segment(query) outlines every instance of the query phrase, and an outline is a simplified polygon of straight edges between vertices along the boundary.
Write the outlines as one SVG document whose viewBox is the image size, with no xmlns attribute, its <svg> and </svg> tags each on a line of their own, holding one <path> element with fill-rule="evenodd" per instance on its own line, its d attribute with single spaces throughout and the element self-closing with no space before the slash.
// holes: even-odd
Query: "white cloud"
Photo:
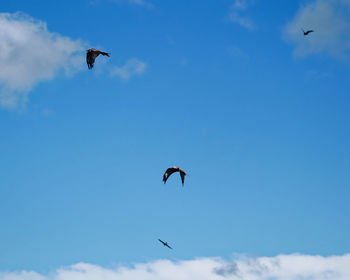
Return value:
<svg viewBox="0 0 350 280">
<path fill-rule="evenodd" d="M 306 5 L 301 7 L 296 14 L 293 20 L 284 27 L 283 36 L 287 41 L 291 42 L 295 45 L 294 54 L 297 56 L 304 56 L 310 54 L 327 53 L 332 56 L 340 58 L 348 58 L 350 53 L 350 0 L 316 0 Z M 313 29 L 315 32 L 307 36 L 302 35 L 301 28 L 306 29 Z"/>
<path fill-rule="evenodd" d="M 112 69 L 111 74 L 111 76 L 116 76 L 124 80 L 129 80 L 132 76 L 136 75 L 140 75 L 145 72 L 147 65 L 146 63 L 138 59 L 134 58 L 132 58 L 127 61 L 124 65 L 120 67 L 116 66 Z"/>
<path fill-rule="evenodd" d="M 20 13 L 11 14 L 7 13 L 0 13 L 0 105 L 1 107 L 14 108 L 20 105 L 25 105 L 29 93 L 35 85 L 40 82 L 52 79 L 57 75 L 60 70 L 65 70 L 66 73 L 71 73 L 78 70 L 83 66 L 84 56 L 84 47 L 82 42 L 48 31 L 46 24 L 42 22 Z"/>
<path fill-rule="evenodd" d="M 254 23 L 248 16 L 244 15 L 244 13 L 247 9 L 248 8 L 248 4 L 247 0 L 235 0 L 235 2 L 231 5 L 229 15 L 229 19 L 233 22 L 235 22 L 244 27 L 250 30 L 256 29 L 256 25 Z"/>
<path fill-rule="evenodd" d="M 202 280 L 221 280 L 225 279 L 232 280 L 299 280 L 303 279 L 314 280 L 350 280 L 350 254 L 339 256 L 331 256 L 327 257 L 307 255 L 292 254 L 294 255 L 279 255 L 275 257 L 262 257 L 258 258 L 238 257 L 231 261 L 227 261 L 220 258 L 204 258 L 192 260 L 174 262 L 167 260 L 160 260 L 148 263 L 137 264 L 132 267 L 121 266 L 114 268 L 104 268 L 100 266 L 84 263 L 80 263 L 67 267 L 61 268 L 46 275 L 31 271 L 9 272 L 0 273 L 0 280 L 112 280 Z"/>
</svg>

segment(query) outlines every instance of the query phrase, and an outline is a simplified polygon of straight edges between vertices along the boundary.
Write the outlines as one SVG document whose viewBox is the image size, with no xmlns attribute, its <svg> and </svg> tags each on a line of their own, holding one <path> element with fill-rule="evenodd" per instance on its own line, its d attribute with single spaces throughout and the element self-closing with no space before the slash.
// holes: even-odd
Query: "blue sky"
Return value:
<svg viewBox="0 0 350 280">
<path fill-rule="evenodd" d="M 105 266 L 153 261 L 158 259 L 189 260 L 199 257 L 215 257 L 230 258 L 236 254 L 273 257 L 279 254 L 342 255 L 350 251 L 349 195 L 350 141 L 349 120 L 350 6 L 347 0 L 274 1 L 248 0 L 191 1 L 83 0 L 58 2 L 13 0 L 1 2 L 0 59 L 3 68 L 0 72 L 0 155 L 0 213 L 0 271 L 32 270 L 42 272 L 81 262 Z M 112 53 L 110 58 L 98 57 L 93 70 L 88 70 L 85 61 L 85 49 L 93 47 Z M 175 165 L 182 167 L 188 174 L 184 189 L 178 176 L 174 176 L 163 186 L 162 175 L 166 168 Z M 168 241 L 176 250 L 167 250 L 158 244 L 158 238 Z M 316 29 L 308 38 L 302 35 L 300 27 Z"/>
</svg>

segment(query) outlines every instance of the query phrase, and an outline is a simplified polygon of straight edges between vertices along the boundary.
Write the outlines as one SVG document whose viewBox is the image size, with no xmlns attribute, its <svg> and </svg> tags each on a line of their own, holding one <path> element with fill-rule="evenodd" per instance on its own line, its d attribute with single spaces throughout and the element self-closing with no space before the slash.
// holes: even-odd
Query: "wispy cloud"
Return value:
<svg viewBox="0 0 350 280">
<path fill-rule="evenodd" d="M 297 280 L 301 279 L 316 280 L 346 280 L 350 279 L 350 254 L 339 256 L 331 256 L 327 257 L 307 255 L 292 254 L 294 255 L 279 255 L 275 257 L 261 257 L 257 258 L 239 257 L 231 261 L 227 261 L 220 258 L 206 258 L 174 262 L 167 260 L 160 260 L 148 263 L 137 264 L 132 267 L 121 266 L 114 268 L 105 268 L 100 266 L 84 263 L 79 263 L 68 267 L 64 267 L 57 270 L 46 275 L 31 271 L 6 272 L 0 273 L 0 280 L 94 280 L 98 279 L 111 280 L 193 280 L 220 280 L 224 279 L 237 280 L 247 279 L 252 280 Z"/>
<path fill-rule="evenodd" d="M 237 59 L 239 59 L 243 61 L 248 62 L 250 59 L 250 57 L 248 53 L 241 48 L 237 46 L 233 45 L 232 45 L 227 48 L 227 51 L 230 57 Z"/>
<path fill-rule="evenodd" d="M 256 26 L 252 19 L 246 15 L 246 10 L 248 9 L 249 3 L 245 0 L 235 0 L 235 2 L 230 6 L 229 19 L 233 22 L 237 23 L 243 27 L 248 29 L 251 30 L 256 29 Z"/>
<path fill-rule="evenodd" d="M 350 0 L 341 0 L 337 1 L 333 0 L 317 0 L 301 7 L 297 12 L 295 16 L 283 29 L 283 36 L 285 40 L 294 44 L 294 55 L 299 56 L 304 56 L 310 54 L 328 53 L 329 55 L 340 58 L 345 58 L 349 59 L 350 51 Z M 315 32 L 307 36 L 303 36 L 301 29 L 313 29 Z"/>
<path fill-rule="evenodd" d="M 80 70 L 83 65 L 84 59 L 84 45 L 81 41 L 68 38 L 56 33 L 49 32 L 44 22 L 36 20 L 27 15 L 19 13 L 12 14 L 6 13 L 0 13 L 0 62 L 1 66 L 0 71 L 0 107 L 13 108 L 20 106 L 24 106 L 28 98 L 29 93 L 35 85 L 43 81 L 53 79 L 62 69 L 67 73 L 71 73 Z"/>
<path fill-rule="evenodd" d="M 45 108 L 41 110 L 41 114 L 45 117 L 47 118 L 52 116 L 56 113 L 52 110 L 47 108 Z"/>
<path fill-rule="evenodd" d="M 234 0 L 236 1 L 232 4 L 231 8 L 233 8 L 237 10 L 246 10 L 248 6 L 247 0 Z"/>
<path fill-rule="evenodd" d="M 129 0 L 129 3 L 134 4 L 141 6 L 146 6 L 144 7 L 152 8 L 154 7 L 153 4 L 150 3 L 150 2 L 143 0 Z"/>
<path fill-rule="evenodd" d="M 129 80 L 132 76 L 136 75 L 140 75 L 144 73 L 147 67 L 146 63 L 136 58 L 132 58 L 127 61 L 123 66 L 116 66 L 112 69 L 111 74 L 111 76 L 116 76 L 124 80 Z"/>
<path fill-rule="evenodd" d="M 154 5 L 150 2 L 146 0 L 108 0 L 112 2 L 121 4 L 126 3 L 134 5 L 136 5 L 151 9 L 154 8 Z"/>
</svg>

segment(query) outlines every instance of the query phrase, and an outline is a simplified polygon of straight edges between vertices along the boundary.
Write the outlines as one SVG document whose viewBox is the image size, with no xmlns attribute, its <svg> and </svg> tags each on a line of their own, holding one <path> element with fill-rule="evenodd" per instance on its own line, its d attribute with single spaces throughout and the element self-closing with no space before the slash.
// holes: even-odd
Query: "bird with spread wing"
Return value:
<svg viewBox="0 0 350 280">
<path fill-rule="evenodd" d="M 91 48 L 87 50 L 86 57 L 86 61 L 89 69 L 92 69 L 94 65 L 95 60 L 100 54 L 104 56 L 110 56 L 110 53 L 103 52 L 99 50 Z"/>
<path fill-rule="evenodd" d="M 167 242 L 161 241 L 163 240 L 158 239 L 163 245 L 164 246 L 169 247 L 167 248 L 173 249 L 173 248 L 169 246 Z"/>
<path fill-rule="evenodd" d="M 184 182 L 186 174 L 182 169 L 176 166 L 172 167 L 171 167 L 166 170 L 163 176 L 163 180 L 164 184 L 165 184 L 170 175 L 176 172 L 179 172 L 181 177 L 182 185 L 184 185 Z"/>
<path fill-rule="evenodd" d="M 304 29 L 301 29 L 304 35 L 305 36 L 312 32 L 314 32 L 314 30 L 310 30 L 304 31 Z"/>
</svg>

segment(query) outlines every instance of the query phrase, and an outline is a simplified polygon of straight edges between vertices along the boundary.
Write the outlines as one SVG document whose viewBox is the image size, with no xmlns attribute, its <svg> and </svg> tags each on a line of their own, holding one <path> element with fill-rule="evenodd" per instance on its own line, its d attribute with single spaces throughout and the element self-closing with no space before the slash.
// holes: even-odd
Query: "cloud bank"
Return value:
<svg viewBox="0 0 350 280">
<path fill-rule="evenodd" d="M 27 15 L 20 13 L 11 14 L 7 13 L 0 13 L 0 62 L 1 66 L 0 71 L 0 107 L 13 108 L 25 105 L 29 93 L 36 84 L 52 79 L 62 70 L 67 73 L 75 72 L 83 66 L 84 52 L 84 46 L 82 42 L 78 40 L 74 40 L 56 33 L 50 32 L 44 22 L 34 19 Z"/>
<path fill-rule="evenodd" d="M 297 12 L 295 16 L 283 29 L 283 38 L 295 45 L 294 51 L 294 55 L 301 57 L 310 54 L 326 53 L 334 57 L 341 58 L 345 58 L 349 59 L 350 55 L 350 0 L 317 0 L 301 7 Z M 312 29 L 316 31 L 308 36 L 303 36 L 301 29 Z"/>
<path fill-rule="evenodd" d="M 235 260 L 227 261 L 220 258 L 205 258 L 183 261 L 174 262 L 167 260 L 160 260 L 148 263 L 137 264 L 132 267 L 121 266 L 114 268 L 104 268 L 93 264 L 81 263 L 59 269 L 46 275 L 31 271 L 7 272 L 0 273 L 0 280 L 108 280 L 219 280 L 227 279 L 232 280 L 299 280 L 303 279 L 314 280 L 350 280 L 350 254 L 339 256 L 331 256 L 327 257 L 307 255 L 292 254 L 294 255 L 279 255 L 275 257 L 262 257 L 258 258 L 238 257 Z"/>
</svg>

